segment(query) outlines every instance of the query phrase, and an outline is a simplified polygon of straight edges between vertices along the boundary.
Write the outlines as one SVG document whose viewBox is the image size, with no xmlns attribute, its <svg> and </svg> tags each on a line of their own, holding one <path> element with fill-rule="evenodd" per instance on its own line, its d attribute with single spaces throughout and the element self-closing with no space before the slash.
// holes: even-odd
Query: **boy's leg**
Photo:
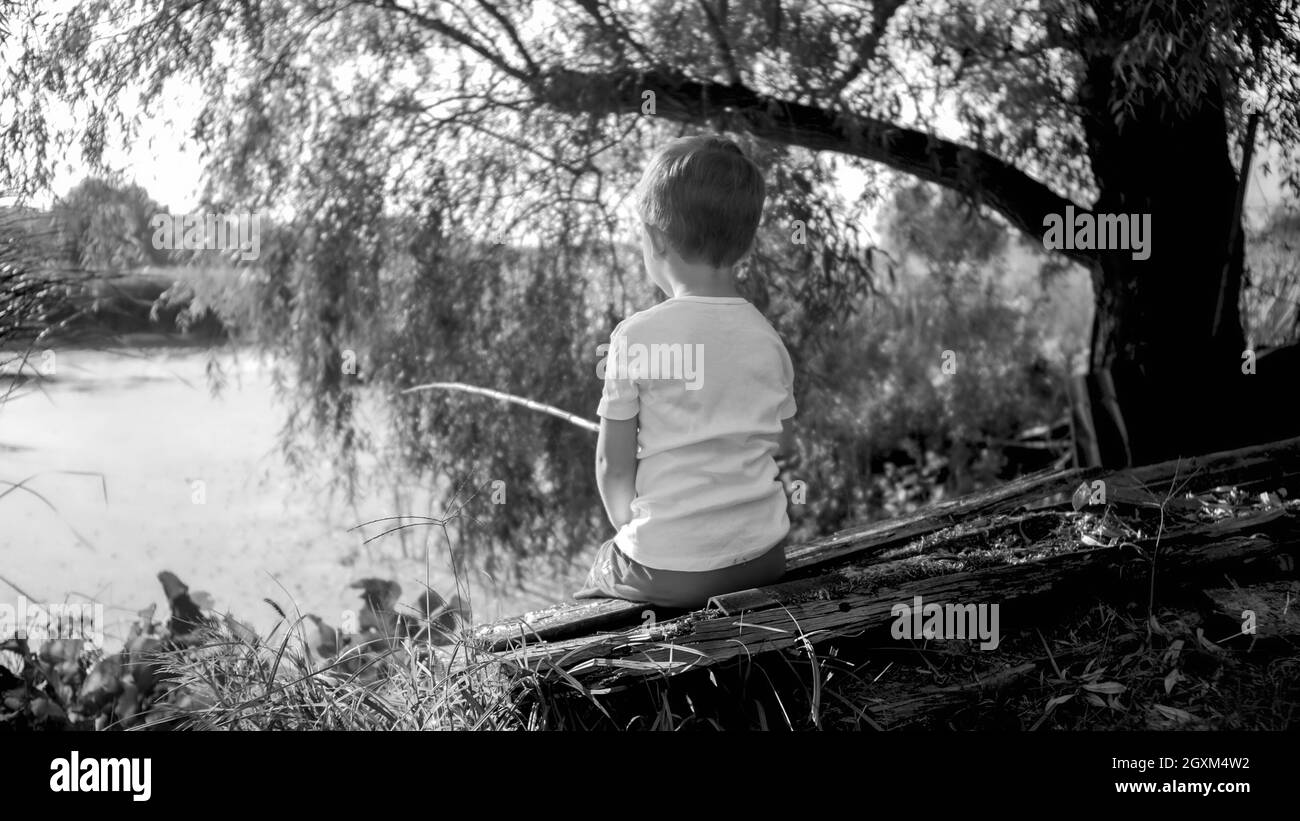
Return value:
<svg viewBox="0 0 1300 821">
<path fill-rule="evenodd" d="M 732 567 L 708 571 L 675 571 L 650 568 L 631 560 L 618 550 L 612 539 L 601 545 L 584 587 L 575 594 L 575 599 L 594 598 L 617 598 L 681 609 L 696 609 L 704 606 L 712 596 L 775 583 L 783 576 L 785 568 L 784 541 L 756 559 Z"/>
<path fill-rule="evenodd" d="M 644 595 L 637 587 L 627 583 L 633 570 L 633 563 L 617 549 L 612 537 L 599 548 L 584 584 L 581 589 L 574 593 L 574 599 L 607 598 L 617 598 L 632 601 L 645 601 Z"/>
<path fill-rule="evenodd" d="M 646 600 L 659 605 L 683 609 L 703 608 L 711 597 L 724 594 L 777 583 L 785 573 L 785 558 L 784 543 L 780 543 L 758 557 L 731 567 L 705 571 L 673 571 L 639 567 L 645 576 L 645 581 L 638 580 Z"/>
</svg>

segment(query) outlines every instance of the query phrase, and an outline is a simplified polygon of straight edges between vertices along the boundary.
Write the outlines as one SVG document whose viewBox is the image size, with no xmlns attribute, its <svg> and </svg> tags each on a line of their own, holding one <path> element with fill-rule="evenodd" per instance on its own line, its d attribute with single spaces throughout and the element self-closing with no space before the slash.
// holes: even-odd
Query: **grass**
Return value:
<svg viewBox="0 0 1300 821">
<path fill-rule="evenodd" d="M 493 674 L 491 662 L 460 658 L 466 665 L 454 675 L 444 675 L 445 665 L 466 647 L 462 644 L 443 661 L 431 646 L 404 642 L 369 653 L 357 652 L 320 664 L 301 648 L 291 649 L 292 642 L 287 634 L 278 646 L 234 640 L 208 643 L 197 653 L 174 652 L 166 666 L 188 703 L 174 714 L 177 727 L 197 729 L 384 730 L 449 729 L 453 730 L 518 729 L 525 725 L 512 706 L 510 682 Z"/>
<path fill-rule="evenodd" d="M 212 730 L 538 730 L 563 728 L 548 705 L 554 688 L 569 688 L 598 713 L 603 708 L 583 687 L 564 673 L 523 675 L 462 639 L 449 644 L 405 638 L 377 638 L 350 648 L 336 658 L 322 659 L 312 652 L 297 622 L 274 642 L 214 635 L 197 647 L 169 651 L 164 658 L 173 693 L 156 712 L 174 728 Z"/>
</svg>

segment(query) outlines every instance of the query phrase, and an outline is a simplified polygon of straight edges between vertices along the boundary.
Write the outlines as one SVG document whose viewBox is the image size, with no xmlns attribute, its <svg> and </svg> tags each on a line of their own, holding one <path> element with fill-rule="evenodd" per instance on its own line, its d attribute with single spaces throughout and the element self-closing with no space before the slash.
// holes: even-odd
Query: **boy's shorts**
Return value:
<svg viewBox="0 0 1300 821">
<path fill-rule="evenodd" d="M 764 554 L 752 560 L 728 567 L 705 571 L 678 571 L 649 568 L 626 557 L 611 538 L 600 547 L 583 587 L 573 595 L 576 599 L 617 598 L 681 609 L 697 609 L 705 606 L 710 597 L 776 583 L 785 572 L 785 540 Z"/>
</svg>

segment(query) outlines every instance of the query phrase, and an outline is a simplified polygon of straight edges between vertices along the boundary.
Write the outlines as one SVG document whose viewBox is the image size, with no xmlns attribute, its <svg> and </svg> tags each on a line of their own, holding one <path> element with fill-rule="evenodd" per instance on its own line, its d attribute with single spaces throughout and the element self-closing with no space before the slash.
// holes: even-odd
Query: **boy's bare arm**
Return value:
<svg viewBox="0 0 1300 821">
<path fill-rule="evenodd" d="M 612 525 L 617 529 L 632 520 L 631 503 L 635 495 L 636 458 L 638 422 L 637 416 L 626 420 L 610 420 L 602 417 L 598 434 L 596 458 L 596 481 L 607 514 Z"/>
</svg>

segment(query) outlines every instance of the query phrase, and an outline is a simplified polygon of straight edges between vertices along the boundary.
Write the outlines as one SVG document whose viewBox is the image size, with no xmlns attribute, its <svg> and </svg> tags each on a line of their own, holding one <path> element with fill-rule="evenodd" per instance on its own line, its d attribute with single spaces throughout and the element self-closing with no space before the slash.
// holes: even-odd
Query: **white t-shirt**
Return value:
<svg viewBox="0 0 1300 821">
<path fill-rule="evenodd" d="M 715 570 L 754 559 L 771 549 L 788 533 L 787 503 L 774 458 L 783 419 L 795 415 L 792 362 L 778 334 L 752 304 L 740 297 L 688 297 L 674 297 L 624 320 L 613 332 L 602 375 L 605 381 L 598 414 L 613 421 L 638 417 L 638 461 L 631 521 L 616 533 L 616 545 L 630 558 L 650 568 L 683 571 Z"/>
</svg>

